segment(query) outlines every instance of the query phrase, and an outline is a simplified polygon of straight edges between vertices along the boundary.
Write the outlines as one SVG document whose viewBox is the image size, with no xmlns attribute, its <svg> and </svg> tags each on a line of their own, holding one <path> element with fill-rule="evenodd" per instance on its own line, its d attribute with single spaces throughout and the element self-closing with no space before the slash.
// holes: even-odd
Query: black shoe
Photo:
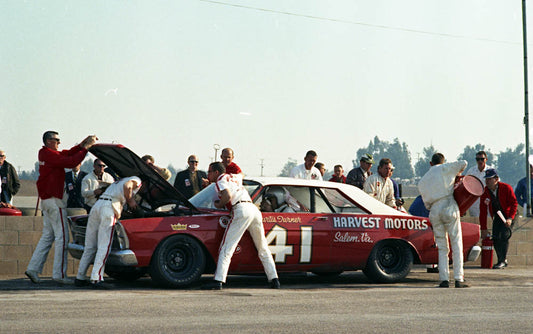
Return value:
<svg viewBox="0 0 533 334">
<path fill-rule="evenodd" d="M 98 281 L 100 282 L 92 283 L 91 282 L 91 287 L 92 289 L 103 290 L 108 290 L 111 288 L 102 281 Z"/>
<path fill-rule="evenodd" d="M 86 287 L 91 283 L 87 280 L 82 280 L 75 278 L 74 283 L 75 286 L 78 287 Z"/>
<path fill-rule="evenodd" d="M 506 263 L 504 262 L 499 262 L 493 266 L 492 269 L 504 269 L 506 267 Z"/>
<path fill-rule="evenodd" d="M 207 284 L 203 285 L 201 289 L 204 290 L 221 290 L 222 288 L 222 282 L 220 281 L 215 280 Z"/>
<path fill-rule="evenodd" d="M 440 288 L 449 288 L 449 281 L 442 281 L 439 285 Z"/>
<path fill-rule="evenodd" d="M 270 283 L 270 288 L 275 289 L 280 289 L 280 282 L 278 278 L 274 278 Z"/>
<path fill-rule="evenodd" d="M 464 282 L 458 281 L 456 279 L 455 284 L 455 288 L 467 288 L 470 286 L 467 284 L 463 281 Z"/>
</svg>

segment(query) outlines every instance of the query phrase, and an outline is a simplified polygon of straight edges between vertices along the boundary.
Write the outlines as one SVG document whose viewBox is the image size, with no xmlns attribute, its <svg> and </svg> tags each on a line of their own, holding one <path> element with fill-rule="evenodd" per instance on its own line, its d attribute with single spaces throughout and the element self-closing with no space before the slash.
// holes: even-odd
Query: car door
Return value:
<svg viewBox="0 0 533 334">
<path fill-rule="evenodd" d="M 288 209 L 284 212 L 262 212 L 264 226 L 267 242 L 274 258 L 278 271 L 310 271 L 330 265 L 331 261 L 330 252 L 331 229 L 328 215 L 332 212 L 316 212 L 318 207 L 324 208 L 323 200 L 317 197 L 316 188 L 303 186 L 275 186 L 282 188 L 286 195 L 285 199 Z M 247 232 L 240 243 L 239 253 L 234 256 L 235 270 L 246 272 L 263 270 L 257 258 L 257 252 L 246 252 L 254 254 L 243 254 L 243 250 L 249 249 L 254 245 Z M 263 197 L 273 186 L 264 188 L 254 201 L 258 207 Z"/>
</svg>

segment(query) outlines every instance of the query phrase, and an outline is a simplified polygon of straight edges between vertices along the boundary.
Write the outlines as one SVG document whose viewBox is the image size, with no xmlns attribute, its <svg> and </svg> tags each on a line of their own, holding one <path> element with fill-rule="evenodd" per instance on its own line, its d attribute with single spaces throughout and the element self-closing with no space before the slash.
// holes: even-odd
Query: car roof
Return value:
<svg viewBox="0 0 533 334">
<path fill-rule="evenodd" d="M 340 183 L 327 181 L 309 180 L 286 177 L 247 177 L 244 179 L 257 182 L 264 186 L 280 185 L 281 186 L 301 186 L 337 189 L 351 198 L 357 203 L 374 214 L 391 215 L 408 215 L 408 214 L 397 210 L 381 202 L 369 195 L 359 188 L 349 184 Z"/>
</svg>

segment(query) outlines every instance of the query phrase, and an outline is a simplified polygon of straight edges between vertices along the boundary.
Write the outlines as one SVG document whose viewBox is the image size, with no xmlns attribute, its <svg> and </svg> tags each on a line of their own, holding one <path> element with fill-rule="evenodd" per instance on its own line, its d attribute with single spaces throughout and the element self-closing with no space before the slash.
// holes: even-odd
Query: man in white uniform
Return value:
<svg viewBox="0 0 533 334">
<path fill-rule="evenodd" d="M 107 288 L 102 284 L 105 265 L 110 249 L 113 238 L 113 232 L 116 221 L 121 215 L 124 204 L 128 204 L 128 209 L 135 209 L 137 205 L 134 199 L 135 195 L 141 187 L 141 181 L 139 177 L 135 176 L 122 179 L 110 185 L 97 201 L 90 213 L 87 225 L 84 252 L 80 260 L 78 272 L 75 281 L 76 286 L 85 286 L 89 284 L 86 275 L 87 270 L 94 257 L 94 263 L 90 281 L 93 288 Z"/>
<path fill-rule="evenodd" d="M 485 177 L 485 170 L 493 168 L 486 164 L 487 159 L 487 155 L 485 151 L 478 151 L 475 158 L 477 165 L 472 167 L 468 169 L 465 175 L 472 175 L 478 178 L 482 182 L 484 186 L 486 186 Z M 479 219 L 480 211 L 480 199 L 478 198 L 471 206 L 468 211 L 471 217 L 475 217 Z"/>
<path fill-rule="evenodd" d="M 226 228 L 220 247 L 217 267 L 213 282 L 204 286 L 203 289 L 210 290 L 218 290 L 222 289 L 222 284 L 225 283 L 232 256 L 240 240 L 245 232 L 249 232 L 253 240 L 268 279 L 270 282 L 270 287 L 276 289 L 280 288 L 280 284 L 272 255 L 267 243 L 262 222 L 262 216 L 259 210 L 252 202 L 248 193 L 242 184 L 242 175 L 238 174 L 226 174 L 224 165 L 220 162 L 214 162 L 209 165 L 208 174 L 209 181 L 216 182 L 216 188 L 219 199 L 214 202 L 216 208 L 222 209 L 226 207 L 231 211 L 232 217 Z"/>
<path fill-rule="evenodd" d="M 396 209 L 396 204 L 394 194 L 394 189 L 393 184 L 391 180 L 392 172 L 394 168 L 390 159 L 384 158 L 380 160 L 378 167 L 378 172 L 369 176 L 364 183 L 363 189 L 366 193 L 375 198 L 381 202 L 386 204 Z"/>
<path fill-rule="evenodd" d="M 85 210 L 86 209 L 88 213 L 95 204 L 97 200 L 98 196 L 102 195 L 106 187 L 113 183 L 115 180 L 110 174 L 105 172 L 104 170 L 106 166 L 100 159 L 96 159 L 93 164 L 93 171 L 85 176 L 82 181 L 81 188 L 81 194 L 84 199 Z"/>
<path fill-rule="evenodd" d="M 427 173 L 423 176 L 418 185 L 419 190 L 426 207 L 430 212 L 429 217 L 432 225 L 439 256 L 438 261 L 440 287 L 445 288 L 449 287 L 448 235 L 449 236 L 453 254 L 453 268 L 456 288 L 465 288 L 469 286 L 464 282 L 463 253 L 462 234 L 459 208 L 453 196 L 455 179 L 467 166 L 467 161 L 459 161 L 451 163 L 444 163 L 445 160 L 443 155 L 439 153 L 435 153 L 432 158 L 431 164 L 432 166 Z"/>
<path fill-rule="evenodd" d="M 311 180 L 318 180 L 322 181 L 323 180 L 321 172 L 314 166 L 317 161 L 317 154 L 314 150 L 309 150 L 304 158 L 304 164 L 299 165 L 294 167 L 290 172 L 290 177 Z"/>
</svg>

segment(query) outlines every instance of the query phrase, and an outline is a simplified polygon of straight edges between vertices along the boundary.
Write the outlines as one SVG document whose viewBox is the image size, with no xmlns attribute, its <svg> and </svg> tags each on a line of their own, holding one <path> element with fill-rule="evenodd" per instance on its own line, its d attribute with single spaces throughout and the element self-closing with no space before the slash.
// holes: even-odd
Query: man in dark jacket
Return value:
<svg viewBox="0 0 533 334">
<path fill-rule="evenodd" d="M 80 170 L 81 164 L 79 164 L 70 171 L 65 174 L 65 183 L 66 189 L 68 196 L 67 208 L 84 208 L 84 202 L 81 193 L 81 186 L 83 178 L 88 174 Z"/>
<path fill-rule="evenodd" d="M 12 164 L 6 161 L 6 155 L 4 150 L 0 150 L 0 176 L 2 185 L 2 189 L 0 201 L 1 202 L 12 204 L 13 200 L 13 196 L 17 193 L 20 187 L 20 182 L 16 171 Z"/>
<path fill-rule="evenodd" d="M 373 156 L 367 153 L 361 157 L 360 162 L 360 166 L 353 169 L 349 172 L 347 176 L 346 183 L 353 185 L 363 190 L 363 186 L 366 180 L 372 173 L 370 169 L 374 163 Z"/>
<path fill-rule="evenodd" d="M 206 173 L 202 171 L 198 170 L 198 165 L 199 161 L 195 155 L 188 156 L 188 168 L 185 170 L 178 173 L 174 183 L 174 187 L 188 199 L 192 197 L 207 185 L 209 184 Z"/>
</svg>

